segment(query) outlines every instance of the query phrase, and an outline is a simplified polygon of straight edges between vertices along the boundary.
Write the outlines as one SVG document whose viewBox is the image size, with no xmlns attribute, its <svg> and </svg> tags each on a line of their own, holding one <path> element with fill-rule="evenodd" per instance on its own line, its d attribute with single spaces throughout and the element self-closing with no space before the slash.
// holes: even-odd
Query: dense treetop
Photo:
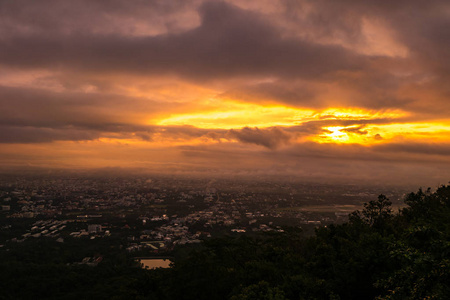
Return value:
<svg viewBox="0 0 450 300">
<path fill-rule="evenodd" d="M 420 190 L 405 197 L 406 207 L 394 213 L 390 201 L 383 195 L 365 204 L 363 210 L 352 213 L 347 223 L 318 228 L 314 236 L 305 238 L 297 228 L 286 229 L 284 233 L 272 233 L 255 237 L 225 238 L 206 240 L 200 248 L 188 252 L 184 250 L 176 252 L 173 267 L 169 269 L 143 270 L 137 267 L 130 256 L 109 245 L 103 245 L 105 251 L 109 246 L 112 252 L 96 267 L 67 265 L 64 260 L 72 255 L 71 251 L 84 251 L 72 245 L 44 241 L 23 244 L 8 251 L 1 251 L 0 278 L 1 299 L 191 299 L 361 299 L 443 299 L 450 294 L 450 186 L 442 186 L 434 192 Z"/>
</svg>

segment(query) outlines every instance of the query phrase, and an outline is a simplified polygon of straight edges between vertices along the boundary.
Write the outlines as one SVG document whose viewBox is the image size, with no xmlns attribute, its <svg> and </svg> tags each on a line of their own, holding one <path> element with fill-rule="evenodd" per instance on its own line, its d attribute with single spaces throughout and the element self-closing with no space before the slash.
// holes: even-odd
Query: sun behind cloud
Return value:
<svg viewBox="0 0 450 300">
<path fill-rule="evenodd" d="M 124 0 L 98 2 L 93 6 L 90 0 L 70 1 L 50 1 L 45 7 L 37 1 L 1 1 L 0 17 L 5 26 L 0 28 L 0 161 L 2 165 L 79 166 L 165 165 L 178 170 L 220 170 L 233 165 L 233 171 L 268 169 L 285 171 L 287 167 L 309 174 L 321 168 L 328 177 L 334 159 L 337 174 L 345 174 L 348 168 L 343 159 L 361 165 L 386 160 L 409 178 L 410 172 L 403 171 L 406 163 L 422 168 L 434 162 L 433 173 L 439 174 L 448 169 L 450 158 L 450 114 L 448 80 L 450 72 L 448 29 L 449 1 L 411 1 L 392 4 L 385 1 L 340 2 L 329 0 L 268 1 L 208 0 L 182 1 L 184 5 L 173 5 L 168 1 L 140 1 L 132 5 Z"/>
<path fill-rule="evenodd" d="M 368 145 L 377 144 L 399 139 L 414 140 L 420 139 L 435 142 L 448 140 L 450 132 L 450 123 L 445 121 L 437 122 L 411 122 L 408 118 L 411 114 L 400 110 L 370 110 L 359 108 L 331 108 L 320 110 L 306 109 L 283 106 L 268 106 L 228 101 L 223 105 L 229 109 L 209 111 L 197 111 L 163 117 L 153 124 L 160 126 L 190 126 L 201 129 L 215 129 L 226 130 L 248 128 L 267 128 L 278 127 L 293 131 L 308 125 L 315 124 L 318 129 L 313 132 L 303 133 L 303 137 L 310 141 L 321 143 L 354 144 Z"/>
</svg>

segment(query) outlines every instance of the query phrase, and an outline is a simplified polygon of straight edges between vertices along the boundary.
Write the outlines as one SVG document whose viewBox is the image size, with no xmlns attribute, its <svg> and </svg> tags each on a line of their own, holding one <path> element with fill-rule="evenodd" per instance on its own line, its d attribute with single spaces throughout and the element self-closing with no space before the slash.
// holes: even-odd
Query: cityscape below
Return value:
<svg viewBox="0 0 450 300">
<path fill-rule="evenodd" d="M 2 210 L 2 249 L 12 243 L 20 243 L 30 239 L 50 238 L 62 243 L 67 239 L 102 239 L 114 236 L 122 238 L 127 252 L 146 250 L 150 253 L 167 254 L 177 245 L 199 243 L 204 239 L 231 234 L 254 234 L 258 232 L 283 232 L 284 227 L 296 227 L 311 235 L 315 227 L 347 221 L 350 213 L 362 208 L 363 203 L 375 199 L 381 191 L 390 198 L 396 208 L 402 207 L 402 198 L 408 190 L 400 187 L 360 186 L 350 184 L 344 185 L 317 183 L 304 183 L 295 179 L 255 178 L 238 179 L 228 178 L 215 179 L 183 176 L 129 175 L 100 176 L 93 174 L 64 173 L 60 174 L 2 176 L 0 198 Z M 20 230 L 12 224 L 21 223 Z"/>
</svg>

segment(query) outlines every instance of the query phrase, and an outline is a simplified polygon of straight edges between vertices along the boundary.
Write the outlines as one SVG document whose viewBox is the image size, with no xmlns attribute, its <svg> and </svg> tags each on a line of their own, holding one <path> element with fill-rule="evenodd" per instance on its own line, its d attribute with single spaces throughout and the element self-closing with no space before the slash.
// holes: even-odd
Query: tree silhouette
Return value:
<svg viewBox="0 0 450 300">
<path fill-rule="evenodd" d="M 367 203 L 364 203 L 364 208 L 362 212 L 362 218 L 364 222 L 373 227 L 381 227 L 386 221 L 392 217 L 392 211 L 391 207 L 392 203 L 384 194 L 380 194 L 377 200 L 373 200 Z"/>
</svg>

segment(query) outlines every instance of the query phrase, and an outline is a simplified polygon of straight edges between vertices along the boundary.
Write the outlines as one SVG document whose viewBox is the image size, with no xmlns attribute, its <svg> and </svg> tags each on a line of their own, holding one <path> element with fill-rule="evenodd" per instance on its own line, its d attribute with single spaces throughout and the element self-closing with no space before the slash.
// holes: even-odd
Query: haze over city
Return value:
<svg viewBox="0 0 450 300">
<path fill-rule="evenodd" d="M 217 1 L 182 0 L 178 1 L 20 1 L 0 1 L 0 163 L 5 170 L 42 168 L 59 169 L 137 168 L 151 172 L 213 174 L 270 175 L 291 175 L 305 178 L 389 183 L 393 182 L 436 186 L 450 179 L 450 132 L 449 79 L 450 7 L 448 1 L 307 1 L 253 1 L 239 0 Z"/>
</svg>

